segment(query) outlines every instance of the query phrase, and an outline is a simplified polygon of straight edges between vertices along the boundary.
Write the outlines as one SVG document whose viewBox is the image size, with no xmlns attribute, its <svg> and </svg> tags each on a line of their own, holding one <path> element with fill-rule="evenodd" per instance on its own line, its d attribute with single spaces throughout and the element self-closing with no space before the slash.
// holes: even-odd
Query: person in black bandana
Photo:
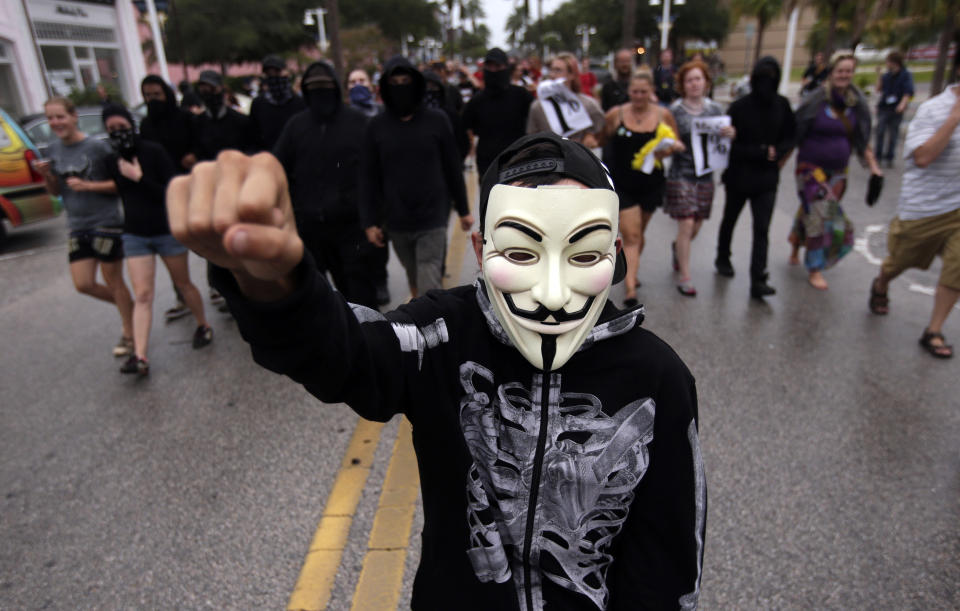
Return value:
<svg viewBox="0 0 960 611">
<path fill-rule="evenodd" d="M 726 200 L 719 232 L 715 265 L 719 275 L 731 277 L 735 274 L 730 259 L 730 246 L 736 221 L 745 203 L 749 198 L 753 221 L 753 240 L 750 271 L 751 277 L 751 296 L 758 299 L 774 294 L 776 290 L 767 283 L 767 271 L 768 233 L 775 202 L 780 169 L 786 161 L 795 144 L 796 121 L 788 100 L 777 93 L 781 72 L 778 62 L 772 57 L 767 56 L 759 59 L 751 74 L 751 93 L 731 103 L 728 112 L 737 135 L 732 143 L 729 165 L 722 178 L 726 191 Z"/>
<path fill-rule="evenodd" d="M 524 134 L 526 130 L 527 116 L 534 97 L 524 88 L 510 83 L 510 73 L 507 56 L 501 49 L 494 47 L 489 50 L 484 60 L 484 88 L 467 103 L 464 110 L 463 121 L 472 141 L 474 136 L 478 137 L 476 156 L 478 172 L 481 178 L 495 158 L 511 143 Z"/>
<path fill-rule="evenodd" d="M 358 190 L 360 145 L 368 120 L 362 112 L 341 102 L 341 90 L 333 68 L 327 63 L 321 61 L 311 64 L 303 75 L 301 87 L 307 109 L 295 115 L 287 123 L 272 150 L 283 166 L 289 180 L 289 187 L 298 232 L 321 269 L 329 272 L 337 289 L 350 301 L 372 308 L 377 307 L 372 270 L 375 247 L 367 241 L 360 225 L 358 210 Z"/>
<path fill-rule="evenodd" d="M 165 149 L 173 163 L 175 174 L 187 173 L 197 161 L 195 135 L 195 117 L 189 111 L 178 108 L 174 91 L 161 77 L 154 75 L 147 75 L 141 83 L 141 92 L 147 107 L 147 116 L 140 124 L 140 136 L 145 140 L 156 142 Z"/>
<path fill-rule="evenodd" d="M 197 132 L 197 156 L 199 160 L 212 160 L 223 150 L 232 149 L 247 152 L 253 152 L 260 149 L 249 117 L 231 108 L 226 104 L 222 76 L 215 71 L 206 70 L 201 73 L 195 89 L 207 110 L 198 117 Z"/>
<path fill-rule="evenodd" d="M 108 166 L 122 202 L 124 213 L 123 239 L 124 255 L 134 292 L 133 321 L 133 337 L 134 351 L 119 371 L 144 376 L 150 372 L 147 354 L 152 318 L 156 256 L 161 258 L 177 290 L 181 294 L 196 319 L 197 326 L 193 336 L 193 348 L 200 348 L 212 342 L 213 332 L 206 319 L 201 294 L 190 280 L 187 249 L 171 235 L 166 213 L 165 188 L 175 173 L 174 167 L 164 149 L 157 143 L 143 139 L 137 134 L 134 121 L 128 110 L 122 106 L 107 104 L 102 111 L 102 120 L 116 154 Z"/>
<path fill-rule="evenodd" d="M 428 108 L 444 112 L 450 122 L 456 142 L 461 162 L 463 162 L 470 151 L 470 140 L 464 126 L 460 115 L 451 101 L 447 97 L 450 92 L 443 81 L 441 75 L 429 70 L 423 73 L 425 81 L 424 105 Z"/>
<path fill-rule="evenodd" d="M 466 232 L 474 222 L 468 204 L 461 165 L 457 160 L 458 152 L 450 122 L 443 112 L 424 107 L 425 79 L 407 59 L 398 56 L 386 63 L 379 86 L 387 110 L 371 120 L 365 135 L 361 153 L 360 214 L 369 241 L 377 247 L 385 249 L 384 228 L 389 229 L 394 248 L 406 272 L 412 296 L 425 294 L 428 290 L 441 288 L 443 263 L 446 247 L 446 235 L 451 199 L 460 218 L 461 228 Z"/>
<path fill-rule="evenodd" d="M 262 149 L 271 150 L 274 146 L 288 120 L 306 107 L 302 98 L 294 93 L 284 62 L 276 56 L 267 56 L 262 63 L 264 92 L 252 101 L 249 117 Z"/>
</svg>

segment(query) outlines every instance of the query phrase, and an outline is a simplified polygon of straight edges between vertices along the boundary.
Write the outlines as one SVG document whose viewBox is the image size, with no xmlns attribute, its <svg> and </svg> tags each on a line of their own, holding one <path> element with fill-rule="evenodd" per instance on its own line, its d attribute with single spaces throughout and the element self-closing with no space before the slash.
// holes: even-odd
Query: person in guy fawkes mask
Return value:
<svg viewBox="0 0 960 611">
<path fill-rule="evenodd" d="M 460 116 L 452 103 L 447 98 L 448 91 L 440 75 L 429 70 L 423 73 L 425 82 L 424 105 L 428 108 L 442 111 L 447 117 L 451 125 L 459 154 L 462 163 L 470 150 L 470 141 Z"/>
<path fill-rule="evenodd" d="M 267 56 L 262 63 L 264 89 L 262 94 L 255 98 L 252 103 L 249 116 L 255 133 L 258 138 L 260 147 L 266 150 L 272 150 L 284 127 L 290 118 L 306 108 L 303 99 L 294 93 L 285 63 L 278 56 Z"/>
<path fill-rule="evenodd" d="M 447 228 L 451 199 L 460 218 L 461 228 L 466 232 L 474 222 L 469 210 L 461 165 L 458 161 L 458 152 L 450 122 L 443 112 L 424 107 L 425 79 L 407 59 L 397 56 L 386 63 L 379 85 L 387 111 L 371 119 L 361 150 L 360 214 L 369 242 L 384 249 L 383 229 L 388 229 L 396 253 L 405 269 L 411 294 L 416 296 L 441 287 Z"/>
<path fill-rule="evenodd" d="M 140 136 L 145 140 L 159 143 L 165 150 L 173 163 L 175 174 L 187 173 L 197 161 L 195 137 L 195 118 L 189 111 L 179 108 L 172 87 L 157 75 L 147 75 L 141 83 L 141 92 L 147 107 L 147 116 L 140 124 Z"/>
<path fill-rule="evenodd" d="M 472 142 L 474 135 L 478 138 L 476 149 L 477 168 L 481 178 L 494 159 L 510 144 L 525 133 L 528 114 L 533 97 L 525 88 L 510 84 L 510 70 L 507 56 L 501 49 L 494 47 L 489 50 L 484 61 L 484 88 L 469 100 L 464 110 L 463 121 Z"/>
<path fill-rule="evenodd" d="M 321 270 L 329 272 L 335 285 L 348 301 L 373 308 L 377 307 L 372 270 L 375 247 L 367 241 L 359 222 L 358 191 L 360 146 L 368 120 L 362 112 L 341 102 L 341 90 L 333 69 L 327 62 L 318 61 L 308 67 L 301 80 L 301 88 L 307 108 L 291 118 L 274 146 L 273 153 L 280 161 L 288 177 L 290 194 L 299 234 Z"/>
<path fill-rule="evenodd" d="M 728 112 L 737 135 L 732 144 L 729 165 L 722 178 L 725 185 L 726 199 L 719 234 L 715 264 L 718 274 L 731 277 L 735 274 L 730 259 L 730 247 L 735 224 L 745 203 L 749 198 L 753 221 L 753 239 L 750 271 L 751 277 L 751 296 L 758 299 L 774 294 L 776 290 L 767 283 L 768 232 L 776 197 L 780 170 L 795 145 L 796 122 L 789 101 L 777 93 L 781 73 L 779 65 L 774 58 L 767 56 L 758 60 L 751 73 L 751 92 L 730 105 Z"/>
<path fill-rule="evenodd" d="M 229 107 L 225 99 L 222 76 L 215 71 L 206 70 L 201 73 L 195 90 L 207 109 L 197 119 L 197 155 L 199 160 L 212 160 L 223 150 L 231 149 L 246 152 L 253 152 L 259 149 L 256 136 L 249 117 Z"/>
<path fill-rule="evenodd" d="M 152 317 L 156 256 L 160 257 L 168 271 L 176 289 L 184 298 L 196 320 L 197 326 L 193 336 L 193 348 L 200 348 L 212 342 L 213 332 L 206 319 L 201 294 L 190 280 L 187 249 L 173 238 L 168 225 L 165 201 L 166 186 L 175 173 L 173 164 L 160 144 L 141 138 L 137 133 L 134 121 L 127 108 L 109 103 L 102 111 L 102 120 L 116 155 L 108 165 L 122 203 L 124 212 L 123 235 L 124 255 L 134 294 L 133 319 L 133 352 L 121 368 L 120 372 L 144 376 L 149 373 L 148 348 Z"/>
<path fill-rule="evenodd" d="M 440 609 L 540 611 L 558 609 L 633 611 L 640 609 L 697 609 L 708 499 L 698 434 L 695 380 L 678 356 L 658 337 L 641 327 L 642 307 L 621 311 L 607 299 L 612 285 L 625 274 L 618 252 L 618 198 L 603 164 L 584 146 L 549 133 L 525 137 L 506 149 L 490 166 L 479 193 L 480 231 L 471 235 L 481 274 L 473 284 L 429 293 L 385 315 L 347 302 L 331 288 L 296 234 L 282 168 L 271 156 L 219 160 L 220 170 L 177 179 L 170 187 L 171 223 L 192 247 L 220 265 L 215 277 L 258 364 L 288 375 L 325 403 L 346 403 L 362 417 L 381 422 L 403 413 L 411 424 L 419 468 L 424 514 L 422 549 L 410 605 L 415 611 Z M 262 195 L 248 219 L 225 227 L 192 224 L 192 207 L 209 211 L 211 192 L 245 192 L 255 184 Z M 236 203 L 217 198 L 216 206 L 224 218 L 237 218 Z"/>
</svg>

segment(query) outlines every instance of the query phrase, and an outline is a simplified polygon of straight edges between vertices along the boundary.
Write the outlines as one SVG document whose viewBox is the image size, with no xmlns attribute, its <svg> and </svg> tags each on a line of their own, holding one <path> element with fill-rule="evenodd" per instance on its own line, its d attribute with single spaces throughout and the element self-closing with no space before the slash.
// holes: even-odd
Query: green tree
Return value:
<svg viewBox="0 0 960 611">
<path fill-rule="evenodd" d="M 435 16 L 435 5 L 427 0 L 349 0 L 340 4 L 341 19 L 344 27 L 352 28 L 370 24 L 376 25 L 385 37 L 398 45 L 403 36 L 412 35 L 417 38 L 439 34 L 440 27 Z"/>
<path fill-rule="evenodd" d="M 258 61 L 268 54 L 282 54 L 296 50 L 299 46 L 311 42 L 310 34 L 302 27 L 303 0 L 274 0 L 268 3 L 257 0 L 178 0 L 175 13 L 171 13 L 166 25 L 167 31 L 179 31 L 183 41 L 182 58 L 180 45 L 167 45 L 167 52 L 172 61 L 188 61 L 192 63 L 210 62 L 223 64 L 242 61 Z"/>
<path fill-rule="evenodd" d="M 733 0 L 731 4 L 732 14 L 735 21 L 742 17 L 752 17 L 756 19 L 756 39 L 754 51 L 754 64 L 759 59 L 762 48 L 764 32 L 769 23 L 782 13 L 784 6 L 784 0 Z"/>
</svg>

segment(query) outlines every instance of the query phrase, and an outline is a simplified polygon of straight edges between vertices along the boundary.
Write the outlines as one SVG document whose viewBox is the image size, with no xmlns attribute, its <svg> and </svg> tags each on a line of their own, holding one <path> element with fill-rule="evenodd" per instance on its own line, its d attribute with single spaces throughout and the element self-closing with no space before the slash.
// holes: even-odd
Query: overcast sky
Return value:
<svg viewBox="0 0 960 611">
<path fill-rule="evenodd" d="M 508 35 L 505 25 L 509 16 L 513 11 L 514 6 L 520 2 L 517 0 L 482 0 L 483 7 L 486 14 L 486 23 L 491 32 L 491 46 L 499 46 L 506 50 L 507 46 L 506 40 Z M 564 0 L 542 0 L 544 15 L 549 14 L 562 4 Z M 537 0 L 529 0 L 531 18 L 535 20 L 537 16 Z"/>
</svg>

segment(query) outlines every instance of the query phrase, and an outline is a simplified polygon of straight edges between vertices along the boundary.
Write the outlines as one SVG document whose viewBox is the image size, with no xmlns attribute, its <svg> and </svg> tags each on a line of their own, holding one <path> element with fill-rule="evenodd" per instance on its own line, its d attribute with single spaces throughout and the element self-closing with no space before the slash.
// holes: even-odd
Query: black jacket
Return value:
<svg viewBox="0 0 960 611">
<path fill-rule="evenodd" d="M 447 85 L 437 74 L 431 71 L 424 72 L 424 81 L 429 81 L 434 83 L 440 87 L 438 105 L 434 110 L 442 110 L 450 122 L 459 154 L 461 162 L 465 159 L 470 150 L 470 142 L 458 109 L 456 107 L 455 102 L 449 99 L 450 90 Z M 462 107 L 462 97 L 460 103 Z"/>
<path fill-rule="evenodd" d="M 159 114 L 149 112 L 146 118 L 141 121 L 139 128 L 141 139 L 158 143 L 162 146 L 169 156 L 177 174 L 187 173 L 188 169 L 182 165 L 183 157 L 188 154 L 197 152 L 196 131 L 196 118 L 191 113 L 178 107 L 173 89 L 160 77 L 153 75 L 147 75 L 141 85 L 141 90 L 144 84 L 158 84 L 163 87 L 166 98 L 166 104 L 163 112 Z"/>
<path fill-rule="evenodd" d="M 259 150 L 258 141 L 249 117 L 227 106 L 219 116 L 212 116 L 209 111 L 197 117 L 196 123 L 197 129 L 197 156 L 199 160 L 214 160 L 220 152 L 230 149 L 246 153 L 253 153 Z"/>
<path fill-rule="evenodd" d="M 616 610 L 696 608 L 699 591 L 706 507 L 706 489 L 697 432 L 697 406 L 694 379 L 676 354 L 655 335 L 641 328 L 642 310 L 620 312 L 609 303 L 581 350 L 546 380 L 511 344 L 492 311 L 482 284 L 429 293 L 386 315 L 346 303 L 317 272 L 308 254 L 295 272 L 301 287 L 285 301 L 266 304 L 243 300 L 229 271 L 215 269 L 213 282 L 226 298 L 257 363 L 289 376 L 325 403 L 345 402 L 362 417 L 380 422 L 402 413 L 412 422 L 424 511 L 420 564 L 414 581 L 411 607 L 416 610 Z"/>
<path fill-rule="evenodd" d="M 291 98 L 280 104 L 274 103 L 263 96 L 259 96 L 252 102 L 249 116 L 252 123 L 252 128 L 258 140 L 258 147 L 265 150 L 272 150 L 288 121 L 296 114 L 306 109 L 306 105 L 301 97 L 295 94 Z"/>
<path fill-rule="evenodd" d="M 361 152 L 360 212 L 362 227 L 385 226 L 394 231 L 416 231 L 444 227 L 448 224 L 451 199 L 459 216 L 466 216 L 469 211 L 463 174 L 450 122 L 443 112 L 418 106 L 410 119 L 404 120 L 395 112 L 391 95 L 390 76 L 401 72 L 412 76 L 417 102 L 422 102 L 425 86 L 423 76 L 405 58 L 397 57 L 387 63 L 380 81 L 380 88 L 386 107 L 386 111 L 371 119 L 365 134 Z"/>
<path fill-rule="evenodd" d="M 135 156 L 141 167 L 143 174 L 140 180 L 135 182 L 123 176 L 119 170 L 117 155 L 113 156 L 108 165 L 122 202 L 124 213 L 124 232 L 140 236 L 156 236 L 170 233 L 165 201 L 165 191 L 168 183 L 175 173 L 173 165 L 166 152 L 159 144 L 138 138 Z"/>
<path fill-rule="evenodd" d="M 779 177 L 779 164 L 792 150 L 796 144 L 796 121 L 788 99 L 776 93 L 768 99 L 763 98 L 755 82 L 760 72 L 766 69 L 778 83 L 781 69 L 773 58 L 764 57 L 758 61 L 751 76 L 751 93 L 733 102 L 727 112 L 736 131 L 736 137 L 732 142 L 728 167 L 723 176 L 723 181 L 728 187 L 744 193 L 758 193 L 777 189 Z M 774 146 L 776 150 L 776 160 L 768 160 L 768 146 Z"/>
<path fill-rule="evenodd" d="M 275 146 L 273 152 L 283 166 L 288 178 L 291 197 L 297 222 L 358 223 L 358 191 L 360 147 L 368 119 L 363 113 L 352 107 L 341 104 L 331 120 L 323 123 L 315 119 L 309 110 L 301 111 L 288 121 Z M 316 62 L 306 70 L 304 77 L 316 70 L 327 70 L 339 88 L 332 69 L 325 62 Z"/>
</svg>

